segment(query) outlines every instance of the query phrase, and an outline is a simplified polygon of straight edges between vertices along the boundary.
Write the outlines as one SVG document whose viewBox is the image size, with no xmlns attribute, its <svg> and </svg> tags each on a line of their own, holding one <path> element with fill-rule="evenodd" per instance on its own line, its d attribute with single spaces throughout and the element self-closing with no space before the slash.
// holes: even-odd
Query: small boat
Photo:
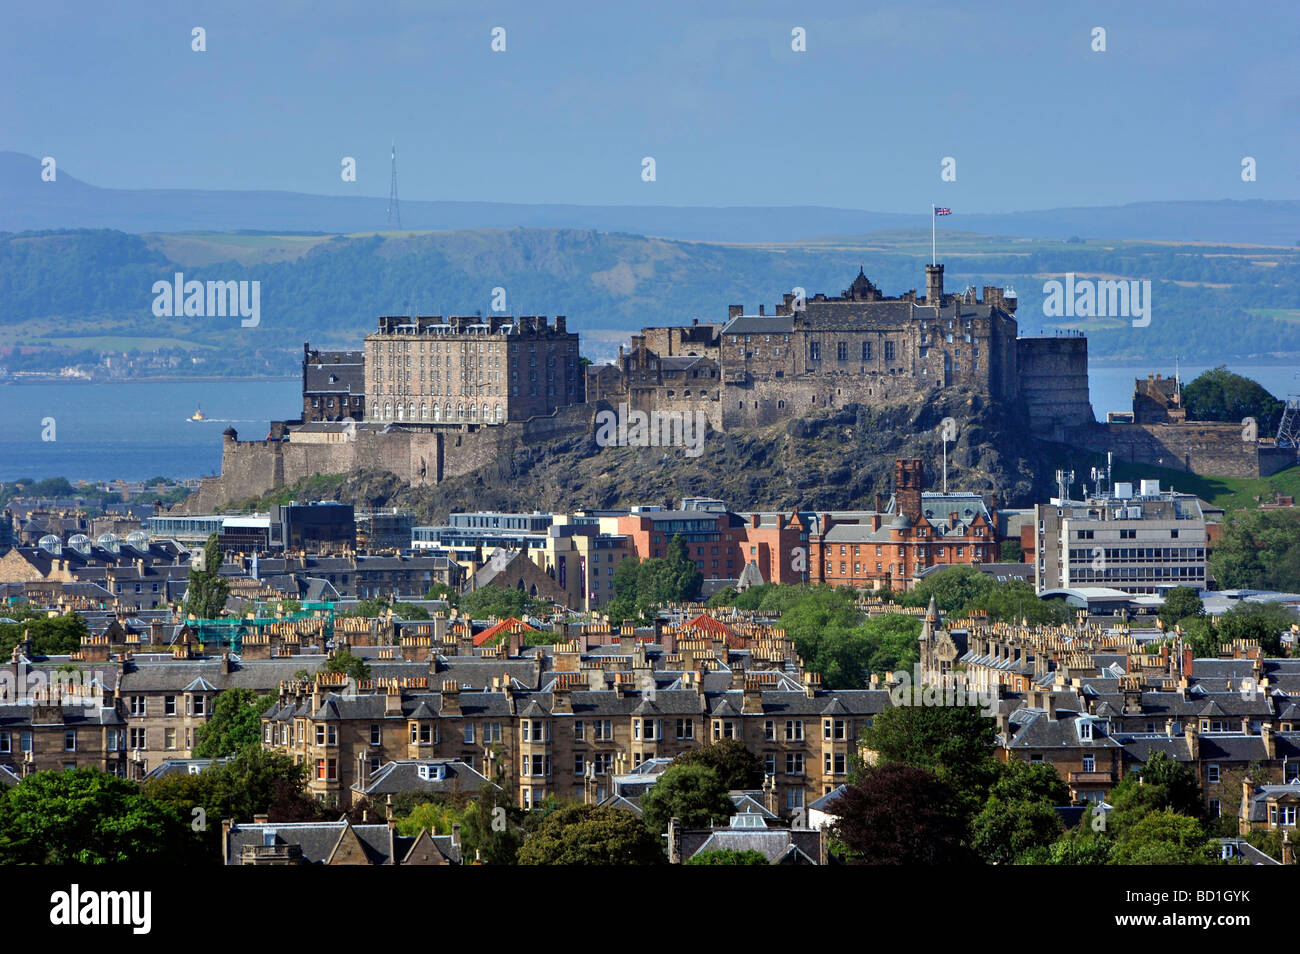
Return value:
<svg viewBox="0 0 1300 954">
<path fill-rule="evenodd" d="M 188 420 L 192 422 L 202 422 L 207 420 L 200 406 Z"/>
</svg>

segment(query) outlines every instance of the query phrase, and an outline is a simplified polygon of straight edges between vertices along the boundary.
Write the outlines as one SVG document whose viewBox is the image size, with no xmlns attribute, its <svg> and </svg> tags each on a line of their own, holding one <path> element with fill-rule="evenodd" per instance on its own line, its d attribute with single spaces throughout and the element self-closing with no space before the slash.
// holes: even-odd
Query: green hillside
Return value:
<svg viewBox="0 0 1300 954">
<path fill-rule="evenodd" d="M 6 331 L 0 364 L 11 369 L 54 367 L 101 352 L 163 349 L 179 355 L 201 354 L 206 373 L 294 373 L 303 340 L 324 346 L 357 346 L 381 313 L 470 314 L 489 311 L 494 287 L 505 288 L 507 309 L 512 314 L 565 314 L 585 338 L 585 351 L 599 358 L 643 325 L 724 320 L 728 304 L 769 305 L 794 286 L 838 295 L 860 267 L 889 295 L 922 285 L 930 235 L 923 230 L 893 231 L 785 244 L 719 244 L 567 229 L 505 229 L 446 232 L 367 233 L 343 236 L 242 233 L 181 233 L 134 235 L 108 230 L 2 234 L 0 242 L 0 324 Z M 1013 285 L 1021 298 L 1018 316 L 1024 334 L 1075 326 L 1087 329 L 1093 357 L 1134 358 L 1177 353 L 1187 361 L 1239 360 L 1279 354 L 1300 355 L 1300 322 L 1290 304 L 1300 301 L 1300 249 L 1140 242 L 1065 242 L 942 232 L 940 241 L 948 291 L 982 284 Z M 1151 280 L 1152 322 L 1141 329 L 1122 319 L 1044 319 L 1042 284 L 1070 272 L 1082 277 Z M 156 318 L 151 311 L 153 283 L 181 271 L 187 280 L 260 281 L 261 324 L 244 329 L 235 318 Z"/>
</svg>

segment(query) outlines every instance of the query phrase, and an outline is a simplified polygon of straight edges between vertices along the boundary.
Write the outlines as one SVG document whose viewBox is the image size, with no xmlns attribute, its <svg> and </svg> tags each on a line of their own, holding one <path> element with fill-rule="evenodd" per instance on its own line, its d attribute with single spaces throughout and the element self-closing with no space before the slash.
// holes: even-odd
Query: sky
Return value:
<svg viewBox="0 0 1300 954">
<path fill-rule="evenodd" d="M 1300 199 L 1300 4 L 1057 0 L 1021 2 L 687 2 L 505 3 L 426 0 L 271 0 L 11 3 L 0 7 L 0 149 L 56 158 L 60 172 L 106 188 L 279 189 L 329 195 L 388 195 L 390 143 L 397 142 L 400 198 L 594 205 L 829 206 L 914 213 L 934 203 L 963 211 L 994 212 L 1160 200 Z M 357 181 L 341 180 L 343 157 L 356 159 Z M 1255 159 L 1256 181 L 1242 180 L 1244 157 Z M 945 157 L 955 160 L 955 182 L 941 179 Z M 205 30 L 205 51 L 192 50 L 194 28 Z M 505 51 L 492 50 L 495 28 L 504 29 Z M 1095 51 L 1094 29 L 1105 29 L 1105 51 Z M 642 177 L 646 157 L 654 158 L 654 181 Z M 795 29 L 803 30 L 805 50 L 793 50 Z"/>
</svg>

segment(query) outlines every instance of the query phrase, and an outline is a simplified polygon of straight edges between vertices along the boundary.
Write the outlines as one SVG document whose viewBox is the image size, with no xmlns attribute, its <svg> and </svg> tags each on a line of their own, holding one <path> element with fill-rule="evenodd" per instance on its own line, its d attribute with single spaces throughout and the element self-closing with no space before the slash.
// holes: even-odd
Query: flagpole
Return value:
<svg viewBox="0 0 1300 954">
<path fill-rule="evenodd" d="M 935 240 L 935 207 L 932 203 L 931 209 L 932 209 L 931 219 L 932 229 L 932 265 L 937 265 L 937 258 Z"/>
</svg>

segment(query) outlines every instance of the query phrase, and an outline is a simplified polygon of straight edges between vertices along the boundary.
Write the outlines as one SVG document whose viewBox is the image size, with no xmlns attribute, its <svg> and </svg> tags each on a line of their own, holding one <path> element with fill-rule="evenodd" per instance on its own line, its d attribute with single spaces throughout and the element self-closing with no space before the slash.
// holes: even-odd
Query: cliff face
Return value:
<svg viewBox="0 0 1300 954">
<path fill-rule="evenodd" d="M 980 395 L 953 389 L 917 407 L 901 403 L 873 409 L 855 405 L 759 429 L 724 433 L 709 431 L 698 456 L 690 458 L 681 447 L 598 447 L 594 432 L 514 449 L 465 475 L 431 486 L 412 487 L 382 469 L 357 472 L 333 492 L 336 498 L 359 505 L 412 507 L 422 521 L 441 521 L 452 511 L 481 510 L 532 511 L 612 508 L 641 504 L 675 505 L 684 495 L 722 498 L 732 509 L 871 509 L 876 493 L 891 494 L 894 462 L 899 456 L 923 459 L 927 490 L 942 488 L 942 421 L 950 416 L 956 423 L 956 440 L 948 446 L 949 489 L 997 494 L 1000 506 L 1026 506 L 1051 494 L 1053 472 L 1064 449 L 1032 440 L 1023 409 L 993 405 Z"/>
</svg>

